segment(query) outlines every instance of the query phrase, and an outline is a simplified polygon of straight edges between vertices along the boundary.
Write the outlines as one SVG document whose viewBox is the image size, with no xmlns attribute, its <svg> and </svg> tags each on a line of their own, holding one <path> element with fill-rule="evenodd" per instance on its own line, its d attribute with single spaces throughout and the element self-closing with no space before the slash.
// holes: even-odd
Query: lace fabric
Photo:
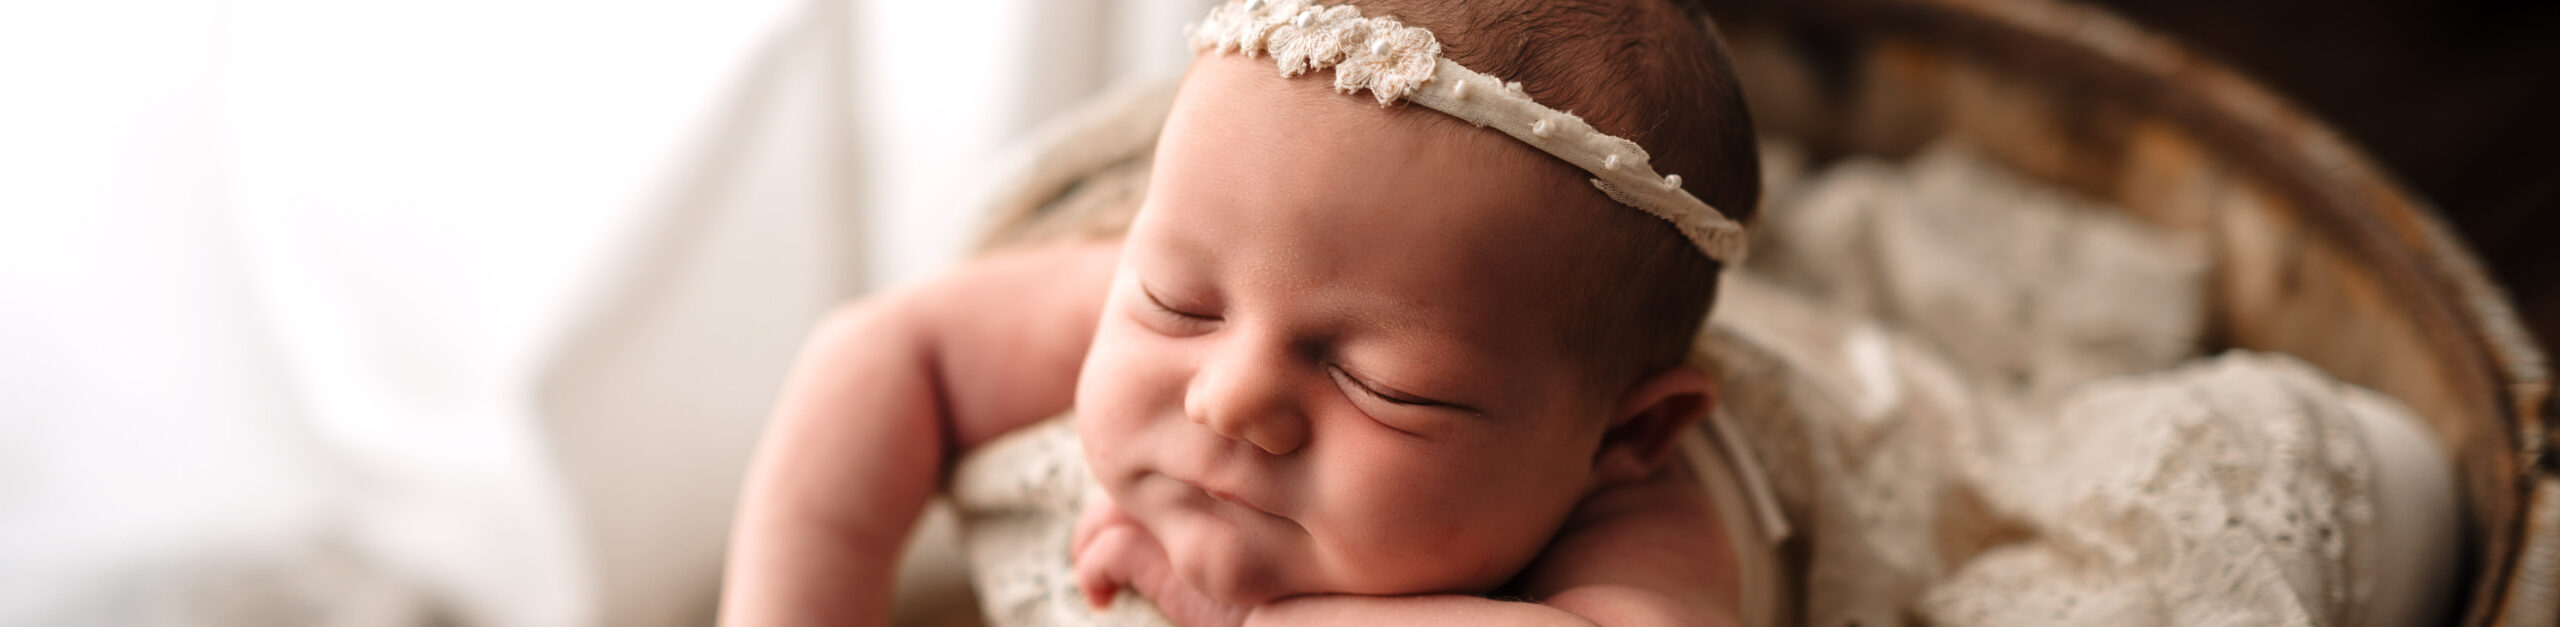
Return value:
<svg viewBox="0 0 2560 627">
<path fill-rule="evenodd" d="M 1778 499 L 1806 539 L 1804 623 L 1814 625 L 2420 625 L 2447 616 L 2457 523 L 2452 467 L 2415 415 L 2384 396 L 2337 382 L 2293 357 L 2233 351 L 2203 360 L 2209 253 L 2151 225 L 2023 178 L 1958 143 L 1941 143 L 1902 163 L 1850 159 L 1774 188 L 1758 259 L 1724 280 L 1710 333 L 1726 407 L 1749 419 L 1738 425 L 1769 468 Z M 1782 149 L 1763 159 L 1785 174 L 1789 160 Z"/>
</svg>

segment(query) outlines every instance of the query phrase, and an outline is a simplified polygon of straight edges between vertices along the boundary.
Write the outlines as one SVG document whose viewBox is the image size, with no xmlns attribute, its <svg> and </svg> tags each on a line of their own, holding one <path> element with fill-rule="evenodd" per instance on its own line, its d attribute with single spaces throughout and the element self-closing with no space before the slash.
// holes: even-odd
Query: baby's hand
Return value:
<svg viewBox="0 0 2560 627">
<path fill-rule="evenodd" d="M 1253 608 L 1231 606 L 1216 602 L 1176 575 L 1161 544 L 1150 532 L 1097 492 L 1097 502 L 1088 503 L 1074 530 L 1071 554 L 1075 579 L 1091 606 L 1102 609 L 1125 587 L 1150 600 L 1174 623 L 1188 627 L 1231 627 L 1243 625 Z"/>
</svg>

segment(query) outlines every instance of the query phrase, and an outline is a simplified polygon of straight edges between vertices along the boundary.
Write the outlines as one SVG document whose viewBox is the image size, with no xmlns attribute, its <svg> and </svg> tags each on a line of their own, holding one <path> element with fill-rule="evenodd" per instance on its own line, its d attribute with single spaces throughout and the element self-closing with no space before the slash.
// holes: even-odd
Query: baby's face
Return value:
<svg viewBox="0 0 2560 627">
<path fill-rule="evenodd" d="M 1574 218 L 1598 196 L 1567 167 L 1492 131 L 1456 133 L 1422 123 L 1432 110 L 1382 110 L 1367 97 L 1331 93 L 1328 76 L 1279 79 L 1269 60 L 1209 54 L 1191 72 L 1162 137 L 1147 205 L 1133 225 L 1077 393 L 1077 424 L 1095 474 L 1118 504 L 1162 541 L 1178 573 L 1214 597 L 1246 605 L 1306 593 L 1383 594 L 1484 591 L 1501 583 L 1535 556 L 1592 484 L 1607 395 L 1594 392 L 1558 335 L 1575 309 L 1562 305 L 1573 246 L 1599 222 Z"/>
</svg>

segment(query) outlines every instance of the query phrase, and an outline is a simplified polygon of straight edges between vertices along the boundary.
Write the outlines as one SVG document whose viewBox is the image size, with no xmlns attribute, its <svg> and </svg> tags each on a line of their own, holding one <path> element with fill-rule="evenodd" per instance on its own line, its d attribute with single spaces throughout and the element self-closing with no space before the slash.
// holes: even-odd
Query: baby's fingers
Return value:
<svg viewBox="0 0 2560 627">
<path fill-rule="evenodd" d="M 1105 492 L 1094 490 L 1087 494 L 1087 503 L 1080 513 L 1073 529 L 1070 555 L 1071 559 L 1080 559 L 1094 539 L 1104 530 L 1115 527 L 1136 527 L 1136 522 L 1119 509 Z"/>
<path fill-rule="evenodd" d="M 1073 560 L 1073 574 L 1076 585 L 1083 591 L 1089 606 L 1099 608 L 1106 606 L 1130 579 L 1129 573 L 1140 566 L 1134 562 L 1145 557 L 1142 535 L 1132 526 L 1112 525 L 1099 529 L 1085 540 Z"/>
</svg>

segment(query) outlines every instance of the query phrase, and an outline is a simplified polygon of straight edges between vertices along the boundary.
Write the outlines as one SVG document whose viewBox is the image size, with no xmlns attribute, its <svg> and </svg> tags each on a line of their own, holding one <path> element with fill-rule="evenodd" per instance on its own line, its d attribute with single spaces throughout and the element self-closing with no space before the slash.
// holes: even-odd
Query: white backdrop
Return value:
<svg viewBox="0 0 2560 627">
<path fill-rule="evenodd" d="M 976 164 L 1028 126 L 1119 78 L 1170 71 L 1186 61 L 1179 25 L 1198 16 L 1203 0 L 900 2 L 892 0 L 452 1 L 191 0 L 0 3 L 0 625 L 407 625 L 438 617 L 473 626 L 688 625 L 708 619 L 735 482 L 798 336 L 825 307 L 871 287 L 921 277 L 955 260 L 975 230 Z"/>
</svg>

